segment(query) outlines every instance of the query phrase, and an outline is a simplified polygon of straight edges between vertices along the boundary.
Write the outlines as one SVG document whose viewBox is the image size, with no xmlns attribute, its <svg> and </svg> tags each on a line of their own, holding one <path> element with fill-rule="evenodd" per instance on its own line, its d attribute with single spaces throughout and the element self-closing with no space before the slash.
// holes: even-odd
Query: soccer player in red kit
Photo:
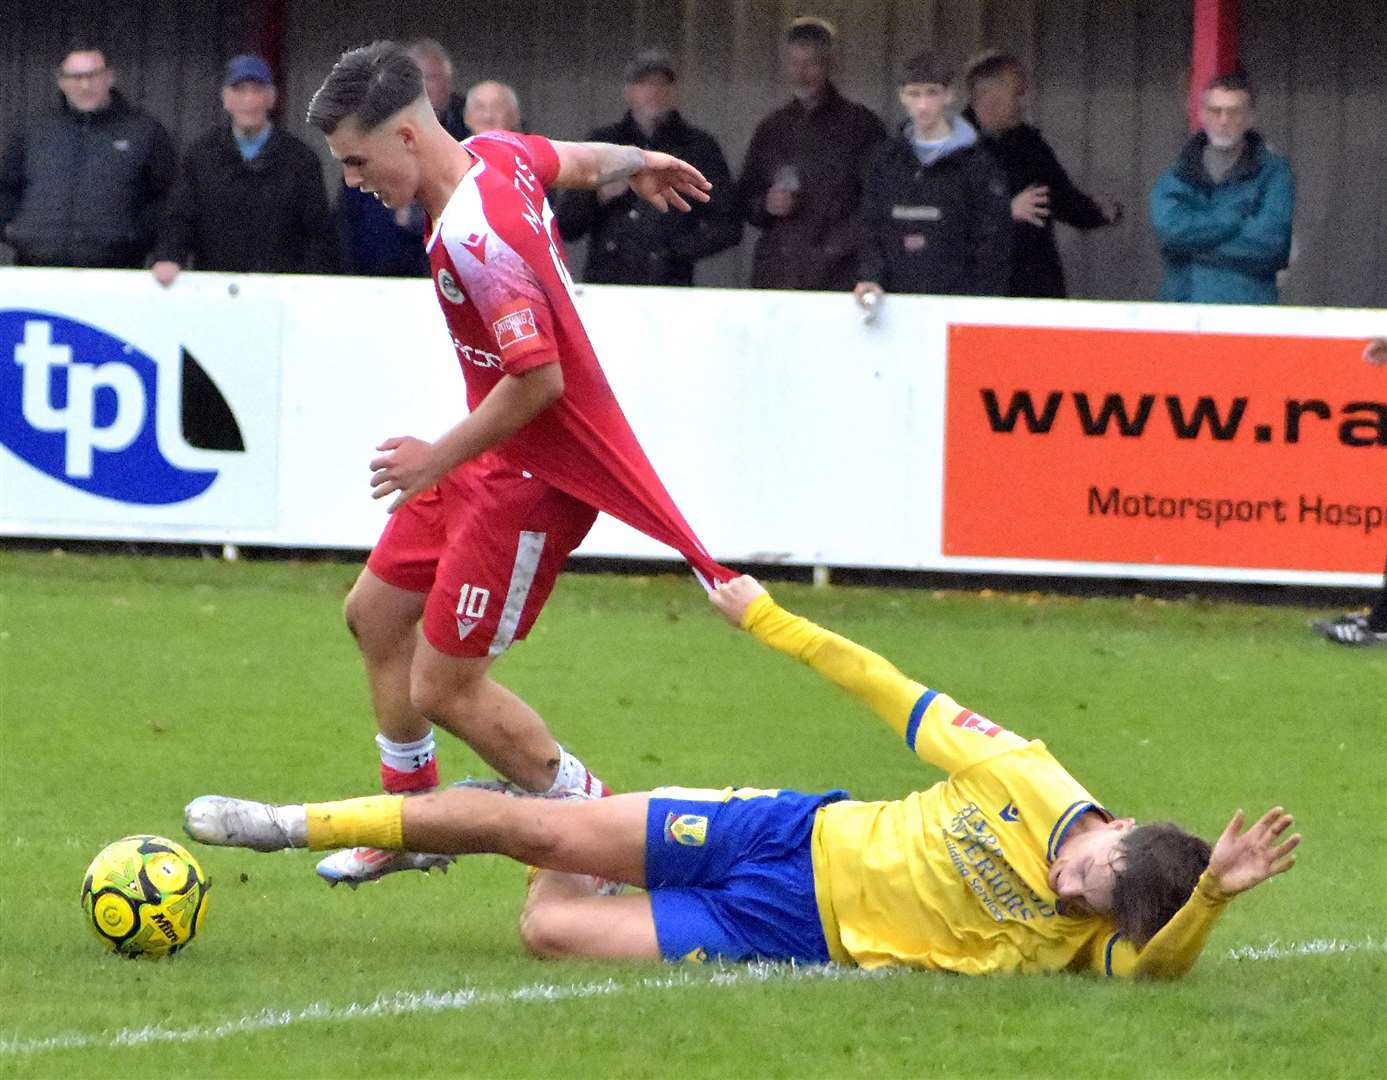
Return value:
<svg viewBox="0 0 1387 1080">
<path fill-rule="evenodd" d="M 346 619 L 362 651 L 378 723 L 383 785 L 394 794 L 431 790 L 438 782 L 433 725 L 464 739 L 489 765 L 526 790 L 558 796 L 600 796 L 604 786 L 578 759 L 559 746 L 537 713 L 487 674 L 492 661 L 528 633 L 569 553 L 581 543 L 600 509 L 673 547 L 688 559 L 707 588 L 731 575 L 708 556 L 655 474 L 615 401 L 573 304 L 572 283 L 557 244 L 545 192 L 549 186 L 594 187 L 620 178 L 660 209 L 688 210 L 688 198 L 706 200 L 709 184 L 696 169 L 669 155 L 604 144 L 575 144 L 494 131 L 457 143 L 437 122 L 413 59 L 395 43 L 381 42 L 343 54 L 309 105 L 308 122 L 323 131 L 348 185 L 373 193 L 389 207 L 421 201 L 430 223 L 427 243 L 435 289 L 465 378 L 470 413 L 433 443 L 410 437 L 386 439 L 371 466 L 375 498 L 393 496 L 390 520 L 346 602 Z M 443 856 L 359 848 L 333 853 L 317 869 L 328 882 L 358 884 L 389 872 L 445 865 Z"/>
</svg>

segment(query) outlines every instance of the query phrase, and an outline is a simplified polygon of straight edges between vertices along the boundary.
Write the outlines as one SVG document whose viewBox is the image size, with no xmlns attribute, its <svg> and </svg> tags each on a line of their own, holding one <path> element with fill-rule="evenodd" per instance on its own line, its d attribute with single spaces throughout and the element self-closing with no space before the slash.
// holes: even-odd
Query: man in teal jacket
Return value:
<svg viewBox="0 0 1387 1080">
<path fill-rule="evenodd" d="M 1186 143 L 1175 165 L 1159 178 L 1151 193 L 1151 215 L 1166 265 L 1159 299 L 1166 301 L 1218 303 L 1271 304 L 1279 302 L 1276 273 L 1288 264 L 1294 201 L 1294 177 L 1286 160 L 1268 150 L 1262 137 L 1252 129 L 1253 93 L 1244 75 L 1232 74 L 1213 79 L 1203 97 L 1201 112 L 1203 129 Z"/>
</svg>

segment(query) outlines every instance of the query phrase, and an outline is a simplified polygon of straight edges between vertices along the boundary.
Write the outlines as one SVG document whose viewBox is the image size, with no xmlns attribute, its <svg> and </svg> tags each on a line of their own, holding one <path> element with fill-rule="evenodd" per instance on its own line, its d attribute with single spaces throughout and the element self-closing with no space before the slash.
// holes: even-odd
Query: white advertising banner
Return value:
<svg viewBox="0 0 1387 1080">
<path fill-rule="evenodd" d="M 14 531 L 75 535 L 163 536 L 170 539 L 235 529 L 273 530 L 278 525 L 280 304 L 277 300 L 195 300 L 176 306 L 136 302 L 87 273 L 6 274 L 0 301 L 0 513 Z"/>
<path fill-rule="evenodd" d="M 167 291 L 142 272 L 0 269 L 0 535 L 107 538 L 346 548 L 371 547 L 385 521 L 384 506 L 370 497 L 368 464 L 381 440 L 400 434 L 434 438 L 466 413 L 462 377 L 427 281 L 185 274 Z M 1329 572 L 1304 565 L 1240 565 L 945 554 L 944 492 L 950 327 L 964 325 L 1360 339 L 1387 333 L 1385 312 L 889 296 L 874 323 L 864 323 L 849 295 L 583 286 L 579 306 L 624 411 L 672 495 L 712 553 L 723 561 L 1371 586 L 1387 546 L 1387 527 L 1365 538 L 1349 569 Z M 667 548 L 603 516 L 579 554 L 673 558 Z M 1387 505 L 1387 445 L 1367 447 L 1355 461 L 1381 463 Z M 947 471 L 955 486 L 973 471 L 956 451 Z M 1313 467 L 1313 447 L 1300 454 Z"/>
</svg>

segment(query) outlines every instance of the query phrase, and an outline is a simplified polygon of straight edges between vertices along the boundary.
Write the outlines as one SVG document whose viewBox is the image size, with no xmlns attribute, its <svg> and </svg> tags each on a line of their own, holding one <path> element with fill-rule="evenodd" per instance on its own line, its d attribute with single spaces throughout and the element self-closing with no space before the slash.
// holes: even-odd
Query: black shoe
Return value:
<svg viewBox="0 0 1387 1080">
<path fill-rule="evenodd" d="M 1315 620 L 1311 623 L 1312 629 L 1334 643 L 1349 646 L 1360 647 L 1387 644 L 1387 632 L 1378 632 L 1370 629 L 1367 616 L 1360 614 L 1346 614 L 1335 619 Z"/>
</svg>

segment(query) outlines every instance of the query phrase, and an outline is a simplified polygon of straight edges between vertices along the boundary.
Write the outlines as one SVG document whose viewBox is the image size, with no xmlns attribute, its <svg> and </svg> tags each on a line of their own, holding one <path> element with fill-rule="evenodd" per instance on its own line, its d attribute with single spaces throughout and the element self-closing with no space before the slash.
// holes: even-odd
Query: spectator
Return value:
<svg viewBox="0 0 1387 1080">
<path fill-rule="evenodd" d="M 465 118 L 466 104 L 464 98 L 453 90 L 454 69 L 450 55 L 437 40 L 421 37 L 408 46 L 408 51 L 422 72 L 425 91 L 441 124 L 455 139 L 462 140 L 470 134 Z"/>
<path fill-rule="evenodd" d="M 342 183 L 335 210 L 343 273 L 361 276 L 428 277 L 430 272 L 422 231 L 422 212 L 413 204 L 394 211 L 378 201 L 374 195 Z"/>
<path fill-rule="evenodd" d="M 1054 221 L 1085 230 L 1115 224 L 1122 216 L 1122 206 L 1112 199 L 1095 200 L 1077 188 L 1038 129 L 1025 122 L 1027 75 L 1018 57 L 992 49 L 971 61 L 965 75 L 970 104 L 963 117 L 979 131 L 984 143 L 1004 169 L 1011 199 L 1011 266 L 1008 292 L 1010 296 L 1063 298 L 1067 293 L 1062 266 L 1054 235 Z"/>
<path fill-rule="evenodd" d="M 129 103 L 115 87 L 116 73 L 103 46 L 86 38 L 72 41 L 55 75 L 63 97 L 59 110 L 29 124 L 12 138 L 0 163 L 0 233 L 14 249 L 17 265 L 141 268 L 155 237 L 159 205 L 175 179 L 176 150 L 159 121 Z"/>
<path fill-rule="evenodd" d="M 464 100 L 464 122 L 471 135 L 495 130 L 521 131 L 521 110 L 518 97 L 513 88 L 504 83 L 493 80 L 486 80 L 473 85 L 468 91 Z"/>
<path fill-rule="evenodd" d="M 1294 200 L 1294 179 L 1287 161 L 1269 150 L 1260 134 L 1253 130 L 1253 92 L 1244 75 L 1234 74 L 1214 78 L 1203 95 L 1201 114 L 1203 129 L 1186 143 L 1175 165 L 1158 180 L 1151 193 L 1151 216 L 1165 258 L 1165 273 L 1159 296 L 1160 300 L 1184 302 L 1271 304 L 1278 303 L 1277 272 L 1288 265 Z"/>
<path fill-rule="evenodd" d="M 659 50 L 641 52 L 626 70 L 624 96 L 628 109 L 620 122 L 591 131 L 588 140 L 636 146 L 669 153 L 692 164 L 713 184 L 710 203 L 695 203 L 690 214 L 664 214 L 631 192 L 625 180 L 614 181 L 596 190 L 568 190 L 559 200 L 556 215 L 562 238 L 569 243 L 591 233 L 585 276 L 588 282 L 652 285 L 693 285 L 695 263 L 738 243 L 742 227 L 726 161 L 714 137 L 686 122 L 676 108 L 676 74 L 670 55 Z"/>
<path fill-rule="evenodd" d="M 857 279 L 859 214 L 865 173 L 886 128 L 868 108 L 845 99 L 830 80 L 834 64 L 834 30 L 823 20 L 803 17 L 792 22 L 782 45 L 782 65 L 795 99 L 763 119 L 753 135 L 738 186 L 744 219 L 762 231 L 754 250 L 751 286 L 760 288 L 851 290 Z"/>
<path fill-rule="evenodd" d="M 306 144 L 275 127 L 269 118 L 277 97 L 270 66 L 257 55 L 240 55 L 227 64 L 221 102 L 229 117 L 195 141 L 188 150 L 164 215 L 152 271 L 161 284 L 170 285 L 190 259 L 197 269 L 243 273 L 330 272 L 336 269 L 336 240 L 318 158 Z"/>
<path fill-rule="evenodd" d="M 948 111 L 953 104 L 952 74 L 933 53 L 923 52 L 907 62 L 899 85 L 899 99 L 909 116 L 898 136 L 881 145 L 867 175 L 862 214 L 863 236 L 856 299 L 870 310 L 883 291 L 946 294 L 1005 295 L 1008 287 L 1011 226 L 1005 176 L 973 127 L 961 118 L 950 118 Z"/>
</svg>

